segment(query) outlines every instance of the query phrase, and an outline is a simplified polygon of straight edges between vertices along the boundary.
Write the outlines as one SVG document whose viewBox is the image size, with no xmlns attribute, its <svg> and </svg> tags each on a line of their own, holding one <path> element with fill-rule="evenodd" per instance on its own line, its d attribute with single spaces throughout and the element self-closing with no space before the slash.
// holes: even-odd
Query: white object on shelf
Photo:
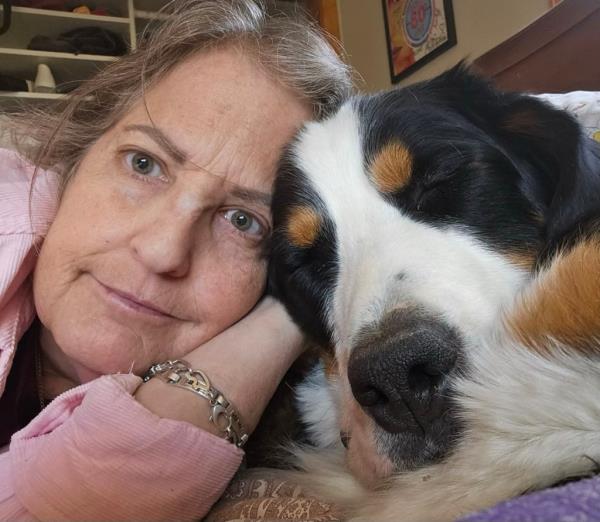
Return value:
<svg viewBox="0 0 600 522">
<path fill-rule="evenodd" d="M 33 88 L 34 92 L 39 93 L 52 93 L 56 92 L 56 83 L 54 78 L 50 69 L 47 65 L 42 63 L 43 64 L 38 64 L 36 77 Z"/>
</svg>

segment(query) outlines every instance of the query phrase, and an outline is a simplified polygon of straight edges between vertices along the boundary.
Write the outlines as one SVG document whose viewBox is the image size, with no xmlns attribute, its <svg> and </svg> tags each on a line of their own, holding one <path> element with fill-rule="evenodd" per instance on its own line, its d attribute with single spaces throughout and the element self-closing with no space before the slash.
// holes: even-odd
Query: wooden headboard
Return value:
<svg viewBox="0 0 600 522">
<path fill-rule="evenodd" d="M 600 91 L 600 0 L 563 0 L 560 4 L 515 35 L 475 60 L 474 65 L 482 74 L 491 78 L 501 89 L 535 92 L 566 92 L 576 90 L 589 90 Z"/>
</svg>

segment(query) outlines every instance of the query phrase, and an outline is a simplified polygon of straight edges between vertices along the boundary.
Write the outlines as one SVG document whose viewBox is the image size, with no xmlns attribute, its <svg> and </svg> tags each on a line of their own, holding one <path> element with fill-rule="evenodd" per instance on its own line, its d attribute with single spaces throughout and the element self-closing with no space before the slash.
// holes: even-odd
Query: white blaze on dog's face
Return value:
<svg viewBox="0 0 600 522">
<path fill-rule="evenodd" d="M 544 218 L 551 196 L 538 178 L 535 152 L 529 164 L 512 151 L 512 131 L 519 132 L 537 110 L 548 110 L 536 101 L 515 113 L 500 114 L 496 136 L 467 110 L 460 110 L 464 95 L 460 90 L 445 93 L 443 103 L 424 87 L 422 92 L 397 91 L 351 100 L 326 122 L 308 124 L 289 148 L 281 166 L 273 204 L 275 230 L 271 281 L 297 322 L 316 340 L 334 349 L 337 371 L 328 370 L 329 392 L 313 384 L 300 391 L 302 401 L 315 423 L 310 428 L 315 439 L 329 444 L 338 438 L 336 430 L 347 434 L 348 465 L 365 483 L 373 483 L 396 470 L 408 470 L 445 459 L 460 440 L 464 428 L 453 394 L 457 377 L 467 375 L 479 340 L 492 331 L 532 273 L 534 263 L 546 237 Z M 315 411 L 337 411 L 336 421 L 318 422 Z"/>
</svg>

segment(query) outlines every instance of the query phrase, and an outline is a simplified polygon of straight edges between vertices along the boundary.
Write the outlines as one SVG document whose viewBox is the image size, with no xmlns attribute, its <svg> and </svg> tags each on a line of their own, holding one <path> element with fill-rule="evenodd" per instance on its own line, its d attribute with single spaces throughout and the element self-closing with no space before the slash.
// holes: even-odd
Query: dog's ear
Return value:
<svg viewBox="0 0 600 522">
<path fill-rule="evenodd" d="M 490 83 L 474 74 L 462 63 L 440 76 L 439 80 L 447 86 L 451 86 L 449 94 L 453 107 L 478 126 L 497 139 L 504 152 L 522 173 L 522 188 L 527 197 L 534 202 L 544 222 L 547 250 L 552 252 L 571 236 L 585 230 L 586 224 L 595 220 L 600 216 L 600 145 L 586 136 L 573 116 L 533 96 L 496 90 Z"/>
<path fill-rule="evenodd" d="M 532 97 L 522 96 L 512 100 L 498 116 L 498 133 L 509 154 L 524 164 L 523 190 L 540 204 L 541 215 L 544 220 L 547 250 L 554 250 L 562 244 L 563 240 L 584 227 L 586 223 L 600 215 L 600 150 L 598 144 L 583 134 L 582 129 L 572 116 Z"/>
</svg>

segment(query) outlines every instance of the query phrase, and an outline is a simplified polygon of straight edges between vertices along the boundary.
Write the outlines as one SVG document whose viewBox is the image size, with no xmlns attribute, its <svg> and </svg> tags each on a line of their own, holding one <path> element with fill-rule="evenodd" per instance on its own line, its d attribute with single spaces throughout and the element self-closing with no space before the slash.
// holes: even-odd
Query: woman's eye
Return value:
<svg viewBox="0 0 600 522">
<path fill-rule="evenodd" d="M 251 214 L 243 210 L 236 209 L 226 210 L 224 214 L 225 218 L 239 231 L 244 233 L 256 236 L 261 236 L 263 233 L 263 227 L 259 221 Z"/>
<path fill-rule="evenodd" d="M 162 170 L 158 162 L 149 155 L 141 152 L 131 152 L 127 154 L 126 159 L 127 164 L 137 173 L 146 177 L 158 177 L 162 175 Z"/>
</svg>

